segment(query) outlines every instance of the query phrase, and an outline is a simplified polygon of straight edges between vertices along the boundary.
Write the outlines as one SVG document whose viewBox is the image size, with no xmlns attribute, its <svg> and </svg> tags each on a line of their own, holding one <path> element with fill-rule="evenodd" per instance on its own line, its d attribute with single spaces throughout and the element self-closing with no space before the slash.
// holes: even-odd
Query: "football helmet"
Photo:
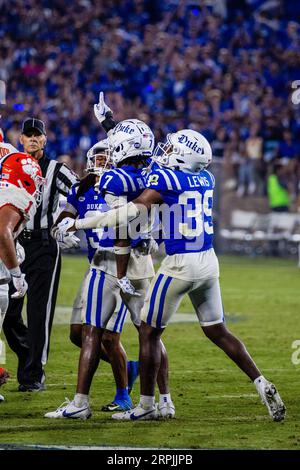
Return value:
<svg viewBox="0 0 300 470">
<path fill-rule="evenodd" d="M 25 153 L 20 152 L 16 152 L 3 157 L 0 161 L 0 188 L 8 188 L 14 186 L 23 189 L 34 198 L 37 206 L 41 203 L 42 197 L 43 187 L 45 183 L 45 179 L 43 178 L 39 164 L 33 157 Z"/>
<path fill-rule="evenodd" d="M 104 173 L 104 171 L 108 168 L 109 164 L 109 144 L 107 139 L 103 139 L 95 144 L 95 145 L 88 150 L 87 155 L 87 160 L 86 171 L 89 173 L 95 174 L 99 176 Z M 104 164 L 99 164 L 99 157 L 104 157 Z"/>
<path fill-rule="evenodd" d="M 193 130 L 184 129 L 174 133 L 168 134 L 165 143 L 158 143 L 154 153 L 154 158 L 157 163 L 168 168 L 191 172 L 195 173 L 199 172 L 208 166 L 212 160 L 212 150 L 210 145 L 206 138 L 201 134 Z"/>
<path fill-rule="evenodd" d="M 110 134 L 108 139 L 109 145 L 109 151 L 111 159 L 114 165 L 117 165 L 124 160 L 131 157 L 142 157 L 146 158 L 152 155 L 154 147 L 154 136 L 151 130 L 147 124 L 137 119 L 129 119 L 119 122 Z"/>
</svg>

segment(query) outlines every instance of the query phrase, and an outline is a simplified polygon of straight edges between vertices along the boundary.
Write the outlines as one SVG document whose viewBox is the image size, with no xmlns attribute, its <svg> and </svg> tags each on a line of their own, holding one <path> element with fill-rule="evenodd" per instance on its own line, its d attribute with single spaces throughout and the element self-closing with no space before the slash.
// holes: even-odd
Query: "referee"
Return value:
<svg viewBox="0 0 300 470">
<path fill-rule="evenodd" d="M 77 181 L 77 176 L 64 164 L 49 159 L 44 150 L 47 140 L 44 122 L 34 118 L 28 118 L 23 122 L 20 140 L 25 152 L 36 158 L 42 170 L 42 175 L 46 180 L 42 201 L 34 217 L 29 220 L 24 230 L 19 237 L 19 241 L 25 249 L 25 260 L 21 267 L 23 273 L 25 273 L 28 285 L 27 300 L 27 328 L 22 319 L 22 310 L 24 299 L 10 299 L 9 305 L 3 327 L 9 346 L 18 356 L 18 366 L 17 377 L 19 384 L 18 391 L 41 391 L 45 389 L 45 380 L 44 367 L 47 361 L 49 350 L 49 342 L 56 300 L 61 267 L 60 251 L 57 243 L 50 235 L 50 231 L 56 211 L 60 194 L 66 196 L 70 187 Z"/>
</svg>

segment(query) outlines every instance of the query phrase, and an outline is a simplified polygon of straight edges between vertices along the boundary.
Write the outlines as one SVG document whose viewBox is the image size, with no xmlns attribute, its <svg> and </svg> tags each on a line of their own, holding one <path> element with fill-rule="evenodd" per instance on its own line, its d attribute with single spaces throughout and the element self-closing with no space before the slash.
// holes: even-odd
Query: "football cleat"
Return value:
<svg viewBox="0 0 300 470">
<path fill-rule="evenodd" d="M 130 399 L 115 399 L 110 403 L 106 405 L 104 405 L 101 409 L 101 411 L 107 412 L 111 412 L 120 411 L 120 412 L 132 409 L 133 405 L 132 401 L 130 397 L 127 397 Z"/>
<path fill-rule="evenodd" d="M 79 407 L 75 406 L 74 400 L 67 405 L 63 411 L 63 418 L 77 419 L 81 419 L 84 420 L 89 419 L 92 415 L 92 413 L 90 407 L 88 403 L 81 407 Z"/>
<path fill-rule="evenodd" d="M 0 394 L 0 403 L 4 401 L 4 396 Z"/>
<path fill-rule="evenodd" d="M 155 420 L 159 418 L 159 415 L 157 411 L 157 407 L 156 403 L 155 406 L 148 409 L 143 408 L 140 403 L 139 405 L 138 405 L 134 408 L 130 410 L 120 413 L 116 413 L 112 415 L 112 418 L 116 420 L 140 421 L 143 420 Z"/>
<path fill-rule="evenodd" d="M 158 404 L 158 408 L 159 418 L 168 419 L 176 418 L 175 417 L 175 406 L 172 401 L 164 401 Z"/>
<path fill-rule="evenodd" d="M 263 404 L 265 404 L 272 419 L 277 422 L 284 420 L 285 416 L 286 410 L 285 406 L 279 394 L 276 389 L 275 385 L 269 382 L 259 383 L 257 387 L 257 390 L 261 398 Z"/>
<path fill-rule="evenodd" d="M 127 364 L 128 385 L 128 393 L 130 394 L 132 390 L 134 384 L 139 374 L 139 361 L 128 361 Z"/>
<path fill-rule="evenodd" d="M 46 413 L 44 416 L 44 417 L 48 418 L 52 418 L 56 419 L 59 418 L 63 418 L 63 412 L 70 403 L 70 400 L 67 398 L 65 398 L 65 400 L 55 411 Z"/>
</svg>

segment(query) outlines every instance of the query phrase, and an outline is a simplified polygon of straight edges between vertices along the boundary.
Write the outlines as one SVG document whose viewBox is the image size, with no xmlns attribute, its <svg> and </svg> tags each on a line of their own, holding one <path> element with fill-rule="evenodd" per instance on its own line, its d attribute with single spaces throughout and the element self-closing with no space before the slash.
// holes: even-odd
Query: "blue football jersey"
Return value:
<svg viewBox="0 0 300 470">
<path fill-rule="evenodd" d="M 179 253 L 183 253 L 205 251 L 212 247 L 213 239 L 212 207 L 213 203 L 213 190 L 215 183 L 214 177 L 209 171 L 204 170 L 199 173 L 191 173 L 163 168 L 159 168 L 151 172 L 148 176 L 146 185 L 148 189 L 153 189 L 160 193 L 164 202 L 159 208 L 165 246 L 168 255 Z"/>
<path fill-rule="evenodd" d="M 128 165 L 121 168 L 118 168 L 107 171 L 102 175 L 99 186 L 99 190 L 103 195 L 106 193 L 110 193 L 117 196 L 126 196 L 128 203 L 136 198 L 142 193 L 146 186 L 146 181 L 144 169 L 140 168 L 136 168 Z"/>
<path fill-rule="evenodd" d="M 86 217 L 97 215 L 98 211 L 104 212 L 110 209 L 107 205 L 101 194 L 95 191 L 94 187 L 91 187 L 88 191 L 78 198 L 77 196 L 78 184 L 74 184 L 68 193 L 67 202 L 73 206 L 77 212 L 80 219 Z M 90 263 L 98 247 L 109 248 L 114 246 L 115 233 L 113 229 L 103 228 L 99 229 L 86 229 L 85 232 L 88 248 L 88 258 Z"/>
<path fill-rule="evenodd" d="M 138 168 L 128 165 L 121 168 L 116 168 L 105 172 L 101 178 L 99 186 L 99 190 L 103 196 L 107 193 L 117 196 L 126 196 L 128 202 L 129 202 L 135 199 L 143 192 L 146 187 L 146 177 L 147 175 L 144 168 Z M 133 248 L 139 244 L 146 234 L 142 235 L 130 240 Z"/>
</svg>

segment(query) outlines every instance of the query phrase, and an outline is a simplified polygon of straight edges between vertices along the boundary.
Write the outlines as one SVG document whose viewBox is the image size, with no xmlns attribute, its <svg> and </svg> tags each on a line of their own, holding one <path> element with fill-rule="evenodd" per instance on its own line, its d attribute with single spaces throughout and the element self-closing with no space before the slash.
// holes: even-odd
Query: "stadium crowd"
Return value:
<svg viewBox="0 0 300 470">
<path fill-rule="evenodd" d="M 47 149 L 50 156 L 70 163 L 75 171 L 81 173 L 84 167 L 86 151 L 103 135 L 91 112 L 93 103 L 97 102 L 99 90 L 103 90 L 117 120 L 135 116 L 147 122 L 161 141 L 167 133 L 186 127 L 201 131 L 212 143 L 214 156 L 223 163 L 227 188 L 237 191 L 238 196 L 249 194 L 265 194 L 267 174 L 275 158 L 284 163 L 290 192 L 295 196 L 299 190 L 300 160 L 300 105 L 292 102 L 292 82 L 300 78 L 300 6 L 293 2 L 293 17 L 289 11 L 289 2 L 250 0 L 164 0 L 108 0 L 104 2 L 88 0 L 67 1 L 51 0 L 2 1 L 0 21 L 0 79 L 7 83 L 7 111 L 2 112 L 2 125 L 10 142 L 16 146 L 23 116 L 36 116 L 45 121 L 48 131 Z"/>
</svg>

